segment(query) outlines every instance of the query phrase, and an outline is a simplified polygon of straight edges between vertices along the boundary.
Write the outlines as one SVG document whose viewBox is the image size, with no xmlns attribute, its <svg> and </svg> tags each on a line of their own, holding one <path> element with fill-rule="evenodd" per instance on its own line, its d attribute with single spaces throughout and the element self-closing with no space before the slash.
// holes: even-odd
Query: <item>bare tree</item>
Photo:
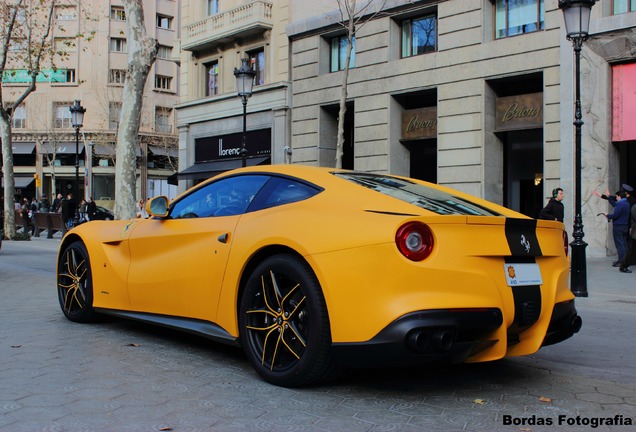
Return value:
<svg viewBox="0 0 636 432">
<path fill-rule="evenodd" d="M 14 195 L 15 183 L 13 173 L 13 154 L 11 142 L 11 114 L 36 88 L 36 80 L 41 68 L 42 61 L 50 47 L 49 35 L 51 30 L 54 8 L 56 4 L 56 0 L 5 0 L 0 8 L 0 131 L 2 146 L 4 189 L 4 236 L 11 239 L 16 237 L 14 213 Z M 28 83 L 13 101 L 10 106 L 5 106 L 2 99 L 4 77 L 19 68 L 25 69 L 28 77 Z M 12 55 L 16 51 L 20 51 L 19 55 Z M 8 52 L 13 51 L 9 60 Z"/>
<path fill-rule="evenodd" d="M 124 87 L 121 114 L 117 135 L 115 181 L 115 206 L 114 211 L 116 219 L 127 219 L 136 217 L 135 205 L 136 197 L 136 150 L 138 145 L 142 103 L 145 83 L 158 51 L 158 42 L 153 38 L 147 35 L 144 22 L 143 0 L 123 0 L 126 16 L 126 30 L 129 62 Z"/>
<path fill-rule="evenodd" d="M 381 1 L 375 0 L 366 0 L 362 6 L 358 8 L 357 0 L 337 0 L 340 13 L 340 23 L 345 30 L 347 41 L 346 52 L 342 80 L 341 93 L 339 102 L 338 125 L 338 133 L 335 164 L 337 168 L 342 168 L 342 161 L 344 144 L 345 140 L 344 133 L 344 128 L 346 109 L 346 103 L 348 95 L 348 80 L 352 51 L 356 33 L 370 20 L 374 18 L 382 9 L 386 3 L 386 0 Z M 379 4 L 374 13 L 370 14 L 371 7 L 376 3 Z"/>
</svg>

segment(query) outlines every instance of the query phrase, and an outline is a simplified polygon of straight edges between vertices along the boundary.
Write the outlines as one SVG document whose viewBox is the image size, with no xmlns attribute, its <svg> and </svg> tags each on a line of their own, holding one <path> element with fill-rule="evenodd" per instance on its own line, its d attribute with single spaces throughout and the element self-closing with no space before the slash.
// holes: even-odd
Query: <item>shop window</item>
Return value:
<svg viewBox="0 0 636 432">
<path fill-rule="evenodd" d="M 205 96 L 213 96 L 219 94 L 219 68 L 218 61 L 214 61 L 205 65 Z"/>
<path fill-rule="evenodd" d="M 111 38 L 110 41 L 110 51 L 115 52 L 127 52 L 127 42 L 125 38 Z"/>
<path fill-rule="evenodd" d="M 256 73 L 254 80 L 254 85 L 263 85 L 265 82 L 265 64 L 264 49 L 260 48 L 246 53 L 250 61 L 251 65 L 253 69 Z"/>
<path fill-rule="evenodd" d="M 73 103 L 67 102 L 65 103 L 58 103 L 54 104 L 54 111 L 55 115 L 54 122 L 54 128 L 72 128 L 70 107 L 71 107 Z"/>
<path fill-rule="evenodd" d="M 330 62 L 330 71 L 333 72 L 339 71 L 345 69 L 346 57 L 348 42 L 348 36 L 339 36 L 331 39 Z M 355 68 L 355 37 L 353 37 L 352 44 L 351 55 L 349 63 L 349 68 Z"/>
<path fill-rule="evenodd" d="M 402 36 L 402 57 L 408 57 L 431 52 L 437 51 L 437 17 L 434 13 L 429 15 L 403 20 L 401 24 Z"/>
<path fill-rule="evenodd" d="M 612 13 L 615 15 L 630 12 L 636 11 L 636 0 L 613 0 L 613 4 Z"/>
<path fill-rule="evenodd" d="M 544 0 L 495 0 L 495 38 L 502 38 L 527 33 L 535 32 L 544 29 Z"/>
</svg>

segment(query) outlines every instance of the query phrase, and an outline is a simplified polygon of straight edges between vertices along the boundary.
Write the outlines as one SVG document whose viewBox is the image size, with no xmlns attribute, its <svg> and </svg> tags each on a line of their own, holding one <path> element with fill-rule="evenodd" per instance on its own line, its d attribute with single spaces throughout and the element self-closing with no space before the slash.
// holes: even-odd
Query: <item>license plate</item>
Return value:
<svg viewBox="0 0 636 432">
<path fill-rule="evenodd" d="M 521 264 L 507 263 L 504 266 L 504 271 L 508 286 L 542 285 L 542 279 L 539 266 L 535 263 L 525 263 Z"/>
</svg>

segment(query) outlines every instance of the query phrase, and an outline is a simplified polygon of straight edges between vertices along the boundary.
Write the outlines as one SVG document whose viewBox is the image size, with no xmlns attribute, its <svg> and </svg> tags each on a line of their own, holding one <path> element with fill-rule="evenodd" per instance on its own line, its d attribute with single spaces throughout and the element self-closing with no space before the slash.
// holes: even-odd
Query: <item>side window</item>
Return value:
<svg viewBox="0 0 636 432">
<path fill-rule="evenodd" d="M 230 216 L 244 213 L 253 199 L 270 177 L 262 175 L 244 175 L 222 179 L 195 190 L 174 204 L 169 217 L 174 219 L 183 218 L 193 218 L 217 216 Z"/>
<path fill-rule="evenodd" d="M 279 178 L 275 177 L 270 180 L 267 186 L 259 196 L 259 202 L 254 203 L 255 209 L 264 209 L 300 201 L 307 199 L 321 192 L 321 190 L 310 185 L 286 178 Z"/>
</svg>

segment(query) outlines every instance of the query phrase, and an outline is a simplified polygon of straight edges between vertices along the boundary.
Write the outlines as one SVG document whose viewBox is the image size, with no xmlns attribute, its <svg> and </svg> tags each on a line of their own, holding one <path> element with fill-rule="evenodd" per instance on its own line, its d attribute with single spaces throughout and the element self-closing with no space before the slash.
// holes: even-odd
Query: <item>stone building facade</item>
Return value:
<svg viewBox="0 0 636 432">
<path fill-rule="evenodd" d="M 556 0 L 526 2 L 525 10 L 515 10 L 513 3 L 484 0 L 413 1 L 387 0 L 381 9 L 369 10 L 356 29 L 354 66 L 349 70 L 343 168 L 406 175 L 454 187 L 536 217 L 556 186 L 566 191 L 566 226 L 572 227 L 574 176 L 574 56 L 571 43 L 566 39 L 562 13 Z M 588 256 L 602 256 L 615 253 L 607 222 L 596 214 L 609 211 L 607 203 L 593 195 L 592 191 L 617 190 L 622 183 L 636 184 L 636 137 L 628 134 L 617 136 L 615 131 L 633 122 L 626 119 L 636 103 L 636 96 L 615 85 L 618 70 L 636 62 L 635 40 L 636 12 L 620 9 L 621 1 L 601 1 L 592 10 L 591 35 L 583 50 L 582 71 L 583 132 L 582 201 Z M 290 43 L 291 93 L 291 162 L 335 167 L 336 128 L 343 71 L 332 63 L 343 46 L 333 42 L 344 36 L 338 10 L 287 25 Z M 619 107 L 617 100 L 632 99 Z"/>
<path fill-rule="evenodd" d="M 91 196 L 109 208 L 114 198 L 115 169 L 114 164 L 115 141 L 128 58 L 125 30 L 125 12 L 121 0 L 84 0 L 77 2 L 59 2 L 54 13 L 51 37 L 52 48 L 66 54 L 56 57 L 45 65 L 37 83 L 37 88 L 12 115 L 12 134 L 16 195 L 30 198 L 74 191 L 75 175 L 76 134 L 71 124 L 69 107 L 78 99 L 86 110 L 79 138 L 79 192 L 81 197 Z M 169 185 L 167 179 L 177 171 L 177 158 L 176 114 L 173 107 L 178 101 L 179 49 L 176 45 L 180 29 L 178 0 L 144 1 L 145 21 L 148 33 L 156 38 L 159 44 L 159 55 L 149 74 L 144 94 L 140 131 L 137 193 L 140 199 L 162 194 L 176 196 L 176 187 Z M 13 69 L 3 76 L 2 92 L 5 103 L 13 102 L 22 92 L 26 83 L 17 51 L 10 51 L 7 69 Z M 11 50 L 20 50 L 21 46 L 14 46 Z"/>
</svg>

